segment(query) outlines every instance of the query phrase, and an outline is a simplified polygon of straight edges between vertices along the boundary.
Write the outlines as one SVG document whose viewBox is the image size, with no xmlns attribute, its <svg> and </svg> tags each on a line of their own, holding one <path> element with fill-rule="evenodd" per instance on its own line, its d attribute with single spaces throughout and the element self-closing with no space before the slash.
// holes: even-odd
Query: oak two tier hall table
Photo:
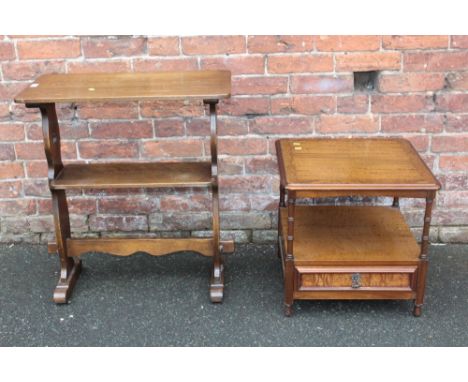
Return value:
<svg viewBox="0 0 468 382">
<path fill-rule="evenodd" d="M 210 286 L 210 297 L 212 302 L 222 302 L 224 286 L 224 272 L 221 252 L 233 252 L 234 245 L 232 241 L 220 241 L 218 182 L 217 135 L 216 109 L 218 101 L 230 97 L 231 77 L 230 71 L 192 71 L 184 72 L 94 74 L 53 74 L 41 76 L 15 98 L 16 102 L 23 103 L 29 108 L 38 108 L 42 116 L 42 127 L 46 157 L 48 165 L 48 180 L 52 196 L 56 243 L 48 246 L 59 254 L 61 270 L 59 281 L 53 296 L 55 303 L 66 303 L 81 270 L 81 254 L 91 251 L 97 251 L 120 256 L 127 256 L 140 251 L 156 256 L 183 251 L 192 251 L 212 258 L 212 266 Z M 174 100 L 198 99 L 208 106 L 211 130 L 211 161 L 173 162 L 157 162 L 62 164 L 59 126 L 55 107 L 56 103 L 119 101 Z M 203 187 L 211 189 L 212 199 L 212 237 L 206 238 L 114 238 L 82 239 L 72 238 L 66 196 L 66 191 L 71 189 L 108 188 L 165 188 L 169 187 Z"/>
<path fill-rule="evenodd" d="M 294 300 L 305 299 L 399 299 L 414 300 L 414 316 L 420 316 L 423 303 L 428 263 L 429 232 L 433 202 L 440 185 L 418 154 L 409 142 L 403 139 L 375 139 L 353 138 L 349 139 L 283 139 L 276 142 L 280 175 L 279 252 L 283 265 L 285 315 L 291 315 Z M 413 198 L 425 198 L 426 203 L 421 242 L 419 247 L 399 209 L 400 197 Z M 325 198 L 343 196 L 393 197 L 393 206 L 300 205 L 296 202 L 302 198 Z"/>
</svg>

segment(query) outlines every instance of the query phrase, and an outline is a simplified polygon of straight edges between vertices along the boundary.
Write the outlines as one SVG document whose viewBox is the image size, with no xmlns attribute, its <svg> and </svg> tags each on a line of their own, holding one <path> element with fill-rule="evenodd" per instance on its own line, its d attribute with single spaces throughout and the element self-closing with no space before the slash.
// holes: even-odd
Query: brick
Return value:
<svg viewBox="0 0 468 382">
<path fill-rule="evenodd" d="M 0 61 L 14 60 L 16 58 L 13 44 L 9 42 L 6 42 L 0 41 Z"/>
<path fill-rule="evenodd" d="M 152 37 L 148 38 L 147 45 L 148 54 L 155 56 L 171 56 L 179 54 L 179 37 L 175 36 L 163 36 L 159 37 Z"/>
<path fill-rule="evenodd" d="M 231 70 L 232 75 L 249 74 L 263 74 L 264 70 L 265 60 L 264 56 L 256 55 L 250 56 L 234 56 L 212 57 L 201 58 L 200 63 L 200 69 L 205 70 Z"/>
<path fill-rule="evenodd" d="M 218 162 L 219 172 L 221 176 L 228 175 L 239 175 L 243 174 L 244 163 L 242 157 L 220 157 L 222 158 L 218 158 Z"/>
<path fill-rule="evenodd" d="M 341 93 L 352 92 L 354 87 L 353 81 L 353 77 L 348 75 L 332 76 L 304 76 L 292 76 L 290 88 L 292 93 Z"/>
<path fill-rule="evenodd" d="M 439 159 L 439 169 L 447 171 L 468 171 L 468 155 L 441 155 Z"/>
<path fill-rule="evenodd" d="M 0 198 L 17 198 L 21 196 L 22 190 L 23 189 L 21 181 L 4 181 L 0 182 Z M 0 170 L 0 177 L 2 173 Z M 1 165 L 0 163 L 0 167 L 1 169 Z"/>
<path fill-rule="evenodd" d="M 80 119 L 97 119 L 101 120 L 106 119 L 138 119 L 138 103 L 134 102 L 112 102 L 110 103 L 86 103 L 78 104 L 78 114 Z"/>
<path fill-rule="evenodd" d="M 461 112 L 468 112 L 468 93 L 458 94 L 454 94 L 446 93 L 437 96 L 436 101 L 436 110 L 440 111 Z"/>
<path fill-rule="evenodd" d="M 0 159 L 1 161 L 10 160 L 15 160 L 15 152 L 13 144 L 1 144 L 0 142 Z"/>
<path fill-rule="evenodd" d="M 177 211 L 182 212 L 193 211 L 207 211 L 211 210 L 211 198 L 209 194 L 203 193 L 205 194 L 183 195 L 165 195 L 161 196 L 160 207 L 160 212 Z"/>
<path fill-rule="evenodd" d="M 407 134 L 403 134 L 398 136 L 399 138 L 403 138 L 408 140 L 418 152 L 422 153 L 427 151 L 429 148 L 429 136 L 427 135 L 413 134 L 409 133 Z M 423 159 L 425 159 L 424 155 L 423 157 L 422 155 Z"/>
<path fill-rule="evenodd" d="M 333 71 L 333 56 L 325 54 L 317 54 L 313 55 L 290 55 L 272 56 L 268 57 L 268 72 L 274 74 L 296 73 L 319 72 L 329 72 Z"/>
<path fill-rule="evenodd" d="M 245 36 L 195 36 L 193 37 L 182 37 L 181 40 L 182 50 L 184 54 L 189 55 L 227 54 L 242 53 L 246 52 Z"/>
<path fill-rule="evenodd" d="M 135 59 L 133 67 L 135 72 L 142 72 L 165 71 L 173 71 L 198 70 L 198 61 L 194 58 L 152 58 L 146 59 Z"/>
<path fill-rule="evenodd" d="M 234 177 L 222 177 L 219 179 L 220 193 L 242 193 L 246 192 L 259 193 L 271 192 L 272 182 L 271 176 L 265 175 L 246 175 L 241 177 L 236 176 Z"/>
<path fill-rule="evenodd" d="M 445 85 L 445 77 L 443 73 L 406 73 L 404 74 L 400 74 L 380 75 L 378 81 L 378 89 L 382 92 L 421 92 L 442 90 Z"/>
<path fill-rule="evenodd" d="M 468 227 L 439 227 L 439 237 L 441 242 L 446 243 L 468 243 Z"/>
<path fill-rule="evenodd" d="M 19 141 L 24 140 L 25 136 L 24 129 L 24 125 L 20 123 L 5 123 L 7 124 L 0 123 L 0 141 Z"/>
<path fill-rule="evenodd" d="M 253 194 L 249 195 L 251 207 L 252 211 L 277 211 L 279 203 L 279 194 L 272 195 L 260 194 Z"/>
<path fill-rule="evenodd" d="M 132 121 L 124 122 L 118 121 L 120 122 L 99 122 L 90 124 L 90 137 L 100 139 L 115 138 L 113 139 L 122 138 L 134 139 L 149 138 L 153 138 L 153 129 L 151 121 Z"/>
<path fill-rule="evenodd" d="M 146 101 L 140 103 L 140 111 L 142 117 L 158 118 L 179 117 L 191 117 L 204 116 L 205 110 L 202 103 L 198 101 Z"/>
<path fill-rule="evenodd" d="M 377 132 L 379 128 L 378 117 L 370 115 L 361 116 L 341 115 L 321 115 L 317 123 L 317 131 L 321 133 L 344 133 L 351 132 L 349 133 L 362 132 Z"/>
<path fill-rule="evenodd" d="M 78 147 L 81 158 L 88 159 L 99 159 L 122 158 L 138 158 L 138 142 L 126 142 L 107 140 L 105 141 L 86 141 L 78 142 Z"/>
<path fill-rule="evenodd" d="M 468 151 L 468 134 L 461 134 L 446 136 L 432 136 L 432 144 L 431 148 L 433 152 L 464 152 Z"/>
<path fill-rule="evenodd" d="M 311 122 L 308 118 L 300 117 L 259 117 L 250 121 L 250 132 L 258 134 L 304 134 L 313 132 L 313 126 Z"/>
<path fill-rule="evenodd" d="M 0 164 L 0 179 L 6 179 L 23 178 L 24 176 L 24 171 L 22 163 L 16 162 L 3 162 L 1 163 Z"/>
<path fill-rule="evenodd" d="M 245 163 L 245 170 L 246 174 L 276 174 L 278 171 L 278 166 L 277 161 L 275 156 L 261 157 L 257 156 L 250 158 L 246 158 Z"/>
<path fill-rule="evenodd" d="M 466 72 L 456 72 L 447 74 L 447 77 L 446 77 L 448 85 L 451 89 L 458 90 L 468 90 L 468 71 L 464 71 Z M 468 65 L 467 63 L 467 67 L 468 69 Z"/>
<path fill-rule="evenodd" d="M 39 197 L 45 197 L 50 198 L 50 193 L 47 179 L 26 179 L 23 184 L 24 192 L 24 196 Z"/>
<path fill-rule="evenodd" d="M 336 64 L 336 71 L 360 71 L 383 70 L 396 70 L 400 69 L 401 61 L 401 54 L 398 52 L 372 52 L 370 53 L 358 53 L 338 54 L 335 56 Z"/>
<path fill-rule="evenodd" d="M 185 134 L 185 130 L 184 121 L 180 119 L 171 119 L 161 120 L 159 119 L 154 121 L 155 127 L 155 133 L 156 137 L 167 137 L 182 136 Z"/>
<path fill-rule="evenodd" d="M 46 178 L 48 173 L 48 168 L 46 160 L 44 159 L 45 160 L 40 160 L 28 161 L 25 163 L 26 167 L 26 173 L 28 178 Z"/>
<path fill-rule="evenodd" d="M 91 231 L 123 231 L 127 232 L 136 231 L 148 231 L 148 221 L 147 216 L 107 216 L 91 215 L 89 218 L 89 226 Z"/>
<path fill-rule="evenodd" d="M 209 229 L 211 228 L 212 220 L 211 213 L 205 212 L 197 212 L 193 213 L 189 212 L 177 212 L 173 213 L 153 214 L 149 216 L 150 231 L 159 231 L 198 230 Z"/>
<path fill-rule="evenodd" d="M 447 191 L 454 190 L 468 189 L 468 173 L 444 173 L 437 176 L 442 185 L 442 189 Z"/>
<path fill-rule="evenodd" d="M 96 61 L 92 61 L 88 60 L 83 62 L 68 62 L 67 65 L 69 73 L 94 73 L 98 72 L 103 73 L 127 72 L 131 71 L 130 60 L 123 60 L 101 61 L 103 60 Z"/>
<path fill-rule="evenodd" d="M 218 123 L 217 127 L 218 131 L 217 136 L 229 136 L 244 135 L 248 134 L 248 125 L 246 120 L 243 120 L 231 118 L 218 119 Z M 187 121 L 186 124 L 187 136 L 206 136 L 210 135 L 210 127 L 209 120 L 205 118 L 202 119 L 194 118 Z"/>
<path fill-rule="evenodd" d="M 3 76 L 5 80 L 16 80 L 14 81 L 32 80 L 36 78 L 40 75 L 50 73 L 65 73 L 65 61 L 61 60 L 57 61 L 40 61 L 22 62 L 13 61 L 2 65 Z"/>
<path fill-rule="evenodd" d="M 390 113 L 421 112 L 427 112 L 433 110 L 433 104 L 432 97 L 421 95 L 373 95 L 371 98 L 371 112 Z"/>
<path fill-rule="evenodd" d="M 232 194 L 228 195 L 220 195 L 220 211 L 250 211 L 250 201 L 248 196 L 243 194 Z"/>
<path fill-rule="evenodd" d="M 248 36 L 247 47 L 249 53 L 274 53 L 297 52 L 305 52 L 313 50 L 314 40 L 314 36 L 291 36 L 285 35 L 281 36 L 279 35 L 275 36 L 261 35 L 251 35 L 253 36 Z"/>
<path fill-rule="evenodd" d="M 383 132 L 393 133 L 406 132 L 436 133 L 443 131 L 444 119 L 442 115 L 426 114 L 424 115 L 383 115 L 381 121 L 381 128 Z"/>
<path fill-rule="evenodd" d="M 269 212 L 225 212 L 221 214 L 221 229 L 238 229 L 242 227 L 242 229 L 262 229 L 271 228 L 271 217 Z"/>
<path fill-rule="evenodd" d="M 468 58 L 468 51 L 455 51 L 451 52 L 413 52 L 404 54 L 403 65 L 404 71 L 426 71 L 435 72 L 439 71 L 460 70 L 466 69 Z"/>
<path fill-rule="evenodd" d="M 468 49 L 468 36 L 466 35 L 459 35 L 455 36 L 451 36 L 451 47 L 453 48 L 464 49 Z"/>
<path fill-rule="evenodd" d="M 354 95 L 352 96 L 347 96 L 337 97 L 337 113 L 367 113 L 369 108 L 369 97 L 366 95 Z"/>
<path fill-rule="evenodd" d="M 426 49 L 443 48 L 447 48 L 449 39 L 448 36 L 438 35 L 416 35 L 412 36 L 406 35 L 403 36 L 399 35 L 394 35 L 390 36 L 382 36 L 382 45 L 384 49 Z"/>
<path fill-rule="evenodd" d="M 4 100 L 9 102 L 18 94 L 25 88 L 29 85 L 28 84 L 22 83 L 4 83 L 0 82 L 0 101 Z"/>
<path fill-rule="evenodd" d="M 130 197 L 125 197 L 109 198 L 99 199 L 97 202 L 97 207 L 100 214 L 146 214 L 154 212 L 159 209 L 159 203 L 158 199 L 150 196 L 139 197 L 134 196 Z"/>
<path fill-rule="evenodd" d="M 70 214 L 86 215 L 95 214 L 97 209 L 96 204 L 96 198 L 68 197 L 67 200 Z M 47 199 L 41 199 L 37 200 L 37 209 L 38 214 L 52 214 L 52 206 L 51 199 L 49 198 Z"/>
<path fill-rule="evenodd" d="M 468 114 L 448 114 L 446 115 L 445 124 L 445 130 L 448 132 L 463 132 L 467 131 L 468 121 Z"/>
<path fill-rule="evenodd" d="M 468 215 L 465 209 L 457 209 L 451 208 L 447 210 L 440 209 L 436 210 L 435 215 L 433 219 L 433 224 L 436 225 L 468 225 Z"/>
<path fill-rule="evenodd" d="M 96 37 L 82 38 L 82 47 L 84 58 L 107 58 L 123 56 L 131 56 L 140 55 L 145 52 L 146 40 L 147 39 L 139 37 L 137 38 L 124 36 L 126 37 Z"/>
<path fill-rule="evenodd" d="M 41 120 L 40 113 L 37 109 L 33 108 L 27 108 L 22 104 L 12 104 L 11 107 L 11 119 L 18 121 L 29 122 L 36 122 L 40 123 Z"/>
<path fill-rule="evenodd" d="M 9 104 L 5 103 L 6 104 L 0 104 L 0 120 L 5 120 L 10 118 L 10 115 Z"/>
<path fill-rule="evenodd" d="M 143 142 L 142 148 L 143 150 L 143 155 L 150 158 L 153 157 L 198 157 L 202 155 L 203 151 L 203 141 L 194 139 L 185 139 L 183 140 L 159 141 Z"/>
<path fill-rule="evenodd" d="M 83 121 L 75 120 L 71 122 L 60 122 L 60 135 L 62 140 L 73 139 L 87 138 L 89 136 L 88 131 L 88 124 Z M 31 124 L 26 126 L 26 133 L 28 140 L 38 140 L 42 141 L 43 139 L 42 127 L 38 124 Z"/>
<path fill-rule="evenodd" d="M 45 159 L 45 154 L 44 147 L 43 143 L 37 142 L 29 142 L 25 143 L 16 143 L 15 145 L 16 155 L 17 159 L 29 160 L 40 159 Z M 77 156 L 76 149 L 74 142 L 62 142 L 61 147 L 62 159 L 76 159 Z"/>
<path fill-rule="evenodd" d="M 328 36 L 322 35 L 316 37 L 316 49 L 319 51 L 369 51 L 378 50 L 380 47 L 380 36 L 362 35 L 357 35 L 353 36 L 349 35 L 341 35 L 343 36 L 334 35 Z"/>
<path fill-rule="evenodd" d="M 256 230 L 252 232 L 252 242 L 255 243 L 262 244 L 266 244 L 277 243 L 278 239 L 278 231 L 276 230 Z"/>
<path fill-rule="evenodd" d="M 60 59 L 67 58 L 75 58 L 81 56 L 80 40 L 76 39 L 50 39 L 48 40 L 18 40 L 17 45 L 18 55 L 20 59 L 49 59 L 56 58 Z"/>
<path fill-rule="evenodd" d="M 21 200 L 0 200 L 0 216 L 9 216 L 30 215 L 36 213 L 36 204 L 34 200 L 30 199 L 25 199 Z"/>
<path fill-rule="evenodd" d="M 239 138 L 219 139 L 218 143 L 219 145 L 219 154 L 224 155 L 262 155 L 267 153 L 267 143 L 265 139 L 259 138 L 252 138 Z"/>
<path fill-rule="evenodd" d="M 271 114 L 299 114 L 312 115 L 322 113 L 333 113 L 336 108 L 336 98 L 332 96 L 317 96 L 299 95 L 301 96 L 271 98 Z"/>
<path fill-rule="evenodd" d="M 224 101 L 220 104 L 218 109 L 219 115 L 244 116 L 252 116 L 268 114 L 270 105 L 269 99 L 265 97 L 233 97 Z"/>
<path fill-rule="evenodd" d="M 232 95 L 260 95 L 286 93 L 287 91 L 288 79 L 284 77 L 234 77 L 232 80 Z"/>
</svg>

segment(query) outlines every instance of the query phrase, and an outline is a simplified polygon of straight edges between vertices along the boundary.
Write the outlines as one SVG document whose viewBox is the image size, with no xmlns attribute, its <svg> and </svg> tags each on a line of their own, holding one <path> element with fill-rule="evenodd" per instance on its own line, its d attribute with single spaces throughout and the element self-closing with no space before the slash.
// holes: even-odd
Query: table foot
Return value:
<svg viewBox="0 0 468 382">
<path fill-rule="evenodd" d="M 413 310 L 413 315 L 416 317 L 420 317 L 422 313 L 422 305 L 419 305 L 415 304 Z"/>
<path fill-rule="evenodd" d="M 285 316 L 290 317 L 292 316 L 293 312 L 293 307 L 291 303 L 291 305 L 285 304 L 284 307 L 284 312 Z"/>
<path fill-rule="evenodd" d="M 223 299 L 224 285 L 224 266 L 221 264 L 217 265 L 214 265 L 212 272 L 210 286 L 210 298 L 211 302 L 216 303 L 221 303 Z"/>
<path fill-rule="evenodd" d="M 75 284 L 80 274 L 82 266 L 81 264 L 81 260 L 74 260 L 73 265 L 66 279 L 60 279 L 56 288 L 53 295 L 53 299 L 55 303 L 59 304 L 63 304 L 67 303 L 70 296 L 73 290 Z"/>
</svg>

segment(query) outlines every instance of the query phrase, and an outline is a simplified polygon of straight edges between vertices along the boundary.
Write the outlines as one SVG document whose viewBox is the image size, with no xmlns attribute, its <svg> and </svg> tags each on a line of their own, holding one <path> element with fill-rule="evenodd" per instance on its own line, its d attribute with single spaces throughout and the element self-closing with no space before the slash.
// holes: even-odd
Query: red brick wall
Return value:
<svg viewBox="0 0 468 382">
<path fill-rule="evenodd" d="M 13 103 L 12 97 L 41 73 L 52 72 L 185 70 L 227 68 L 232 71 L 232 98 L 220 105 L 221 204 L 224 235 L 234 235 L 238 241 L 267 241 L 275 238 L 278 179 L 273 142 L 278 138 L 290 135 L 313 136 L 402 136 L 410 139 L 443 184 L 434 213 L 432 239 L 447 242 L 468 241 L 468 36 L 293 36 L 93 37 L 0 36 L 0 241 L 45 241 L 52 237 L 53 227 L 38 112 Z M 143 102 L 137 103 L 90 105 L 61 105 L 59 111 L 62 128 L 64 158 L 68 161 L 99 160 L 166 160 L 170 158 L 207 156 L 207 123 L 201 103 L 173 102 L 169 103 Z M 182 235 L 203 235 L 209 227 L 209 194 L 202 192 L 143 190 L 97 190 L 70 193 L 71 218 L 74 235 L 122 235 L 122 231 L 158 235 L 160 231 L 176 231 Z M 378 90 L 369 92 L 354 92 L 352 71 L 379 70 Z M 416 232 L 422 221 L 421 202 L 406 202 L 402 206 Z"/>
</svg>

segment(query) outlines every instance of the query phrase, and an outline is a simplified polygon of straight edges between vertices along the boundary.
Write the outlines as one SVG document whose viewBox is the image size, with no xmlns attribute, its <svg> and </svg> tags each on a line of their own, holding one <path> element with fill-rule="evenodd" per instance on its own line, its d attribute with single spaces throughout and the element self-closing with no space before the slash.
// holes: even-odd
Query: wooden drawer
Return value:
<svg viewBox="0 0 468 382">
<path fill-rule="evenodd" d="M 347 290 L 352 291 L 410 291 L 415 289 L 416 266 L 401 266 L 397 267 L 391 266 L 386 267 L 382 266 L 376 267 L 303 267 L 300 266 L 296 268 L 296 277 L 295 279 L 297 291 L 343 291 Z"/>
</svg>

